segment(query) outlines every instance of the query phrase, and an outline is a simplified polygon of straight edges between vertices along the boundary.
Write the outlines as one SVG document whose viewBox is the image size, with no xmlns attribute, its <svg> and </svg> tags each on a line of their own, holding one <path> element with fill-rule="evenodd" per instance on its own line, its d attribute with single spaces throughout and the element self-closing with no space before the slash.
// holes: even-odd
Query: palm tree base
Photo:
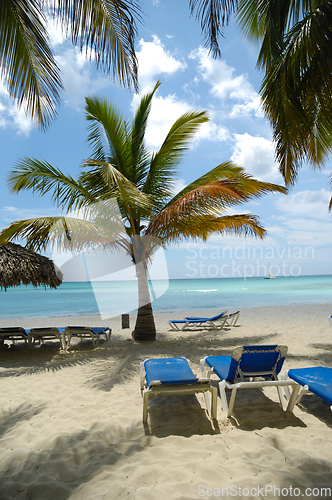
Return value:
<svg viewBox="0 0 332 500">
<path fill-rule="evenodd" d="M 138 309 L 138 311 L 135 328 L 132 333 L 133 339 L 137 341 L 152 341 L 156 340 L 156 329 L 151 304 L 146 304 Z"/>
<path fill-rule="evenodd" d="M 132 331 L 132 338 L 137 341 L 155 341 L 156 339 L 156 331 L 153 333 L 142 332 L 138 331 L 136 329 Z"/>
</svg>

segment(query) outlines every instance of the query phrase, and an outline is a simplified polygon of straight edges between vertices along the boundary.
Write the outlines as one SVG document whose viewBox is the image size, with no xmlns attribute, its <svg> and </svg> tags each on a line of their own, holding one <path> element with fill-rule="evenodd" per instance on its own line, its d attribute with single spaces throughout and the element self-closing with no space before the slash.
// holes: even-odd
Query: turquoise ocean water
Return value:
<svg viewBox="0 0 332 500">
<path fill-rule="evenodd" d="M 229 309 L 236 309 L 275 305 L 312 304 L 332 303 L 332 276 L 328 276 L 314 276 L 280 277 L 276 279 L 251 278 L 209 279 L 187 280 L 170 280 L 167 289 L 167 282 L 154 282 L 152 289 L 152 296 L 157 298 L 153 302 L 154 312 L 173 312 L 186 310 Z M 116 315 L 134 310 L 137 303 L 137 282 L 125 282 L 97 283 L 94 290 L 91 283 L 74 283 L 64 283 L 57 289 L 34 288 L 33 286 L 21 286 L 0 292 L 0 319 L 31 317 L 38 317 L 99 314 L 100 296 L 105 301 L 112 315 Z"/>
</svg>

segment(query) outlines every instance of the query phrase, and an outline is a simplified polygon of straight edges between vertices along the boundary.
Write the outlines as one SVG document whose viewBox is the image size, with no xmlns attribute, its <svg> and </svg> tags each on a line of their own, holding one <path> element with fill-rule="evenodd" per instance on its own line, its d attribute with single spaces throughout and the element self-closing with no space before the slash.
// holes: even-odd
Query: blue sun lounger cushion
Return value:
<svg viewBox="0 0 332 500">
<path fill-rule="evenodd" d="M 317 367 L 302 368 L 296 369 L 291 369 L 282 374 L 282 378 L 286 379 L 288 374 L 289 378 L 297 382 L 303 388 L 300 392 L 295 404 L 298 404 L 305 393 L 311 392 L 320 397 L 331 405 L 332 405 L 332 368 L 328 367 L 319 366 Z"/>
<path fill-rule="evenodd" d="M 209 378 L 197 378 L 192 371 L 187 359 L 182 357 L 176 357 L 174 358 L 163 358 L 146 360 L 140 364 L 140 383 L 143 399 L 143 422 L 146 423 L 148 416 L 148 400 L 150 396 L 178 396 L 195 394 L 200 392 L 204 393 L 205 399 L 211 420 L 216 418 L 217 410 L 217 389 L 211 386 Z M 210 398 L 207 397 L 207 392 L 210 393 Z"/>
<path fill-rule="evenodd" d="M 287 351 L 287 347 L 283 345 L 256 345 L 254 346 L 240 346 L 235 348 L 231 356 L 208 356 L 200 360 L 202 376 L 209 376 L 213 373 L 220 378 L 219 388 L 223 409 L 227 414 L 227 416 L 231 416 L 233 410 L 236 392 L 240 388 L 249 388 L 271 386 L 276 386 L 278 391 L 280 402 L 284 410 L 284 398 L 281 390 L 281 386 L 296 385 L 293 381 L 278 380 L 278 374 L 282 367 Z M 292 397 L 286 409 L 290 411 L 294 405 L 294 401 L 298 394 L 292 393 Z M 228 404 L 225 388 L 232 389 L 230 403 Z"/>
<path fill-rule="evenodd" d="M 185 317 L 185 319 L 190 320 L 195 320 L 210 321 L 214 321 L 219 319 L 224 316 L 227 312 L 227 310 L 226 310 L 221 313 L 215 316 L 210 318 L 204 317 Z"/>
<path fill-rule="evenodd" d="M 173 330 L 178 330 L 182 331 L 190 328 L 191 327 L 201 327 L 208 328 L 214 330 L 221 330 L 224 326 L 228 318 L 227 314 L 227 310 L 216 316 L 209 318 L 192 317 L 188 317 L 183 320 L 170 320 L 169 324 Z"/>
<path fill-rule="evenodd" d="M 168 384 L 195 383 L 199 380 L 194 375 L 190 367 L 186 358 L 179 357 L 177 358 L 150 359 L 145 361 L 144 365 L 146 373 L 146 378 L 147 386 L 150 387 L 150 384 L 155 383 Z"/>
</svg>

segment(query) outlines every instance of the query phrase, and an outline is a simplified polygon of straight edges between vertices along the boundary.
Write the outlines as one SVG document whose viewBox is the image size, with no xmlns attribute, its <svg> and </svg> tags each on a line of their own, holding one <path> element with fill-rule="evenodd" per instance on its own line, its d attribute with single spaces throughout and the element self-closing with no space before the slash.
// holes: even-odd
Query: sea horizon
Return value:
<svg viewBox="0 0 332 500">
<path fill-rule="evenodd" d="M 264 279 L 263 277 L 237 278 L 196 278 L 161 280 L 150 282 L 153 312 L 169 312 L 170 314 L 182 311 L 209 310 L 231 310 L 256 307 L 331 303 L 332 293 L 332 275 L 303 275 L 299 276 L 280 276 L 275 279 Z M 127 313 L 136 313 L 138 300 L 137 291 L 137 281 L 93 282 L 65 282 L 56 289 L 23 285 L 2 291 L 0 306 L 0 319 L 11 319 L 26 317 L 78 316 L 102 314 L 107 318 Z"/>
</svg>

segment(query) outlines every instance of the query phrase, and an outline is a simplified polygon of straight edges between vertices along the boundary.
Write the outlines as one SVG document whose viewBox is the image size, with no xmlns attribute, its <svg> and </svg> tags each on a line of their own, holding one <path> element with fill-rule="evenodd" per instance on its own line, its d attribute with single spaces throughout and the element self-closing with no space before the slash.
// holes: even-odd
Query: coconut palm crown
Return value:
<svg viewBox="0 0 332 500">
<path fill-rule="evenodd" d="M 251 214 L 229 215 L 227 209 L 269 192 L 287 193 L 286 187 L 254 179 L 241 168 L 229 162 L 222 163 L 192 182 L 174 196 L 174 181 L 178 167 L 196 131 L 208 118 L 205 111 L 194 111 L 185 113 L 173 124 L 159 150 L 153 153 L 147 151 L 144 140 L 152 99 L 160 83 L 158 82 L 153 90 L 142 98 L 132 123 L 127 121 L 108 101 L 97 98 L 86 98 L 86 118 L 88 122 L 88 140 L 93 152 L 91 157 L 82 163 L 82 172 L 77 180 L 46 163 L 33 159 L 22 159 L 10 175 L 9 184 L 14 193 L 24 189 L 30 189 L 43 195 L 49 192 L 57 205 L 68 212 L 72 210 L 89 210 L 93 214 L 94 208 L 116 201 L 121 215 L 123 229 L 116 230 L 117 224 L 107 224 L 105 213 L 98 212 L 93 218 L 50 217 L 31 219 L 14 222 L 0 234 L 0 242 L 6 242 L 17 237 L 26 238 L 28 247 L 38 250 L 45 248 L 50 241 L 60 247 L 73 245 L 78 249 L 96 247 L 123 249 L 130 255 L 136 267 L 139 293 L 138 313 L 133 336 L 136 340 L 155 340 L 156 332 L 147 279 L 147 267 L 157 244 L 164 246 L 186 239 L 206 239 L 213 233 L 263 237 L 265 230 L 256 216 Z M 75 232 L 76 238 L 68 237 Z M 98 220 L 104 219 L 101 225 Z"/>
</svg>

